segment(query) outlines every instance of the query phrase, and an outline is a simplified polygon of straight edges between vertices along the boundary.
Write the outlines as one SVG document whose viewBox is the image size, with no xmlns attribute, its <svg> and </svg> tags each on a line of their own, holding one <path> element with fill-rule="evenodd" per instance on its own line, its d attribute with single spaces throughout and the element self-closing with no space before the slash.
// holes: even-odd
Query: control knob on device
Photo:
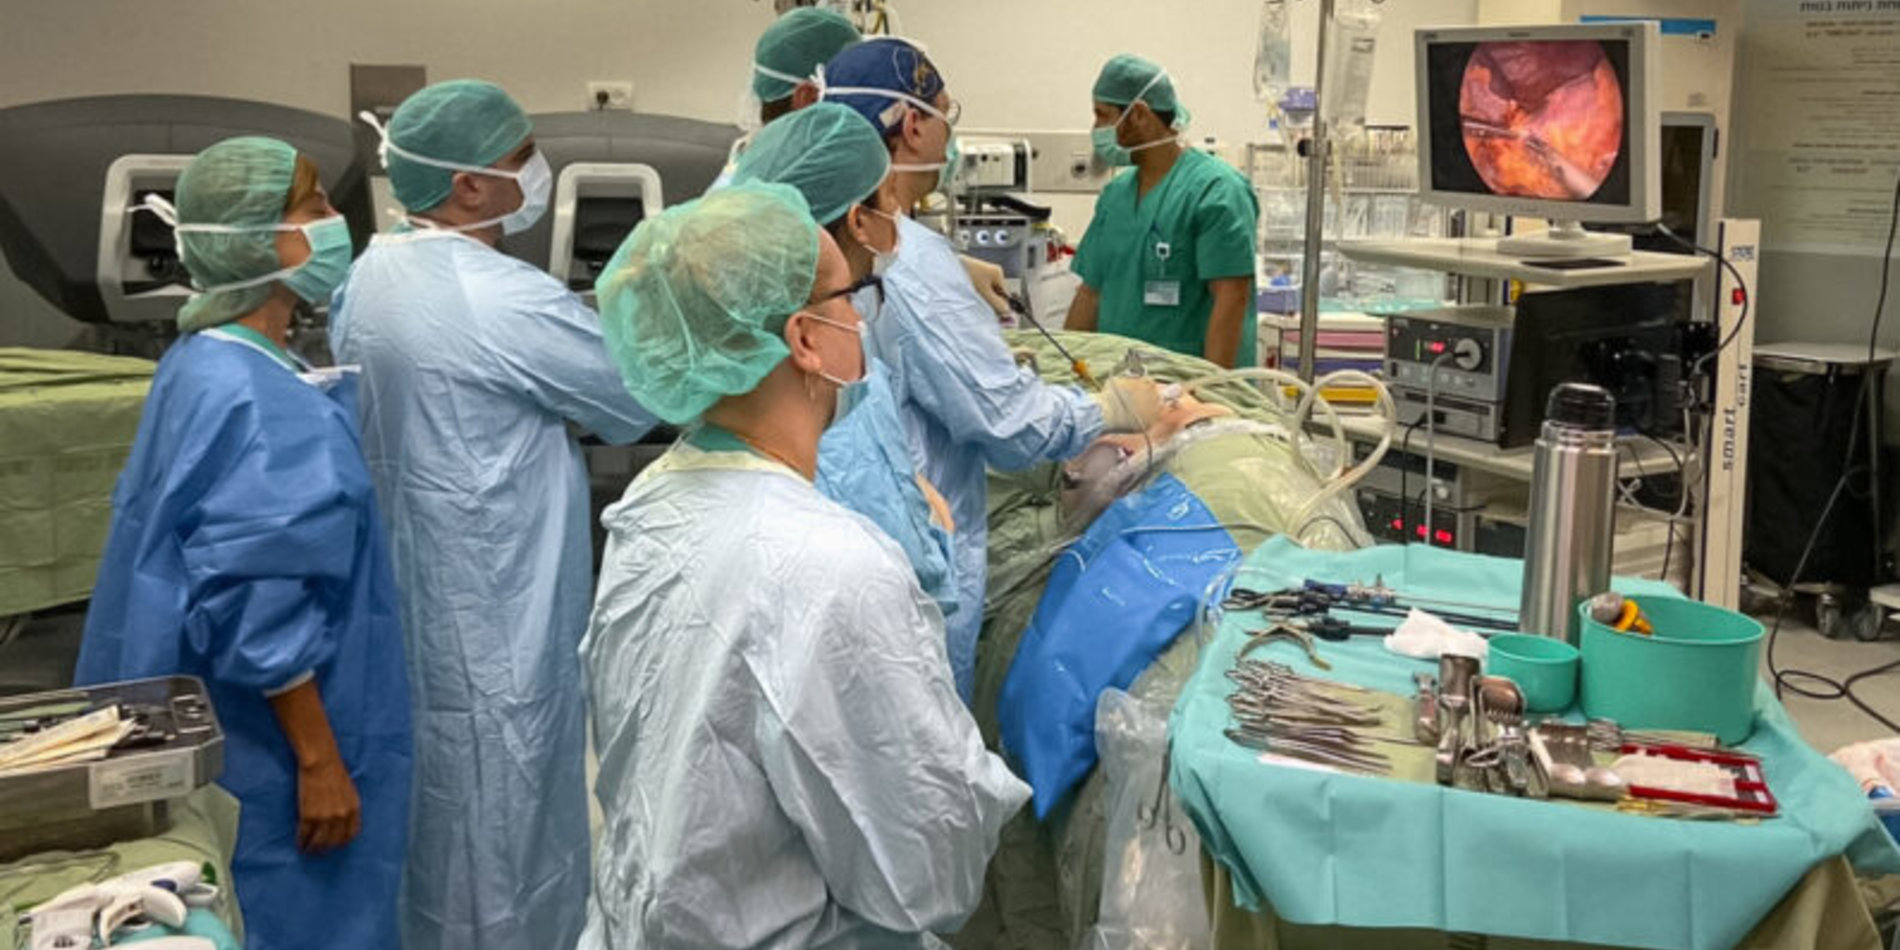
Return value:
<svg viewBox="0 0 1900 950">
<path fill-rule="evenodd" d="M 1453 362 L 1459 369 L 1467 371 L 1475 370 L 1481 363 L 1483 354 L 1480 345 L 1476 340 L 1469 338 L 1464 338 L 1457 341 L 1453 349 Z"/>
</svg>

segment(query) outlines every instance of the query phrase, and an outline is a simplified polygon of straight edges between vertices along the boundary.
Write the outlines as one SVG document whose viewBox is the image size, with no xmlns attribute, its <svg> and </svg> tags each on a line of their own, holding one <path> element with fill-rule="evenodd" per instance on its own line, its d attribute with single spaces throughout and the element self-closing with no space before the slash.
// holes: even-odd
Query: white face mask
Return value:
<svg viewBox="0 0 1900 950">
<path fill-rule="evenodd" d="M 899 249 L 901 245 L 901 233 L 898 216 L 865 206 L 861 206 L 866 212 L 880 216 L 892 222 L 894 239 L 891 249 L 887 252 L 879 250 L 873 246 L 865 243 L 873 252 L 873 260 L 870 274 L 882 279 L 897 261 Z"/>
<path fill-rule="evenodd" d="M 828 318 L 810 311 L 799 311 L 801 315 L 858 337 L 860 350 L 862 350 L 863 323 L 849 324 Z M 865 373 L 861 370 L 858 380 L 847 381 L 820 370 L 815 374 L 842 389 L 863 381 Z"/>
<path fill-rule="evenodd" d="M 505 234 L 515 234 L 530 229 L 537 223 L 549 206 L 553 182 L 552 172 L 544 153 L 537 150 L 521 168 L 513 171 L 487 166 L 477 166 L 423 156 L 404 149 L 391 140 L 386 129 L 370 111 L 364 111 L 358 116 L 380 136 L 379 154 L 385 171 L 388 166 L 388 154 L 393 153 L 409 161 L 447 170 L 514 180 L 522 193 L 522 203 L 514 211 L 494 218 L 462 225 L 450 226 L 410 216 L 410 222 L 422 227 L 463 232 L 485 229 L 500 224 Z"/>
</svg>

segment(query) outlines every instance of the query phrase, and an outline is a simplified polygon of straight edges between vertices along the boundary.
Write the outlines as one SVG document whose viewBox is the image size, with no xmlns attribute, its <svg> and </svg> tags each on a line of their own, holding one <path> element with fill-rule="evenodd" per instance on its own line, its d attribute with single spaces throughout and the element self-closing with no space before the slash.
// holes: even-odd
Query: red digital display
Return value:
<svg viewBox="0 0 1900 950">
<path fill-rule="evenodd" d="M 1427 350 L 1433 354 L 1441 354 L 1446 351 L 1447 346 L 1443 341 L 1436 341 L 1427 344 Z"/>
<path fill-rule="evenodd" d="M 1441 529 L 1435 532 L 1435 540 L 1442 545 L 1448 545 L 1452 543 L 1454 539 L 1451 531 Z"/>
</svg>

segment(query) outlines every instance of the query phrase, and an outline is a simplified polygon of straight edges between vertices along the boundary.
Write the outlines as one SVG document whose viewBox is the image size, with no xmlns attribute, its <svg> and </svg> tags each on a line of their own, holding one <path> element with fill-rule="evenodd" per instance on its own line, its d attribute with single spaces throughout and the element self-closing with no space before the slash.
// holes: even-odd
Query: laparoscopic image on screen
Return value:
<svg viewBox="0 0 1900 950">
<path fill-rule="evenodd" d="M 1434 184 L 1440 190 L 1521 198 L 1612 204 L 1627 203 L 1630 189 L 1629 155 L 1628 45 L 1622 42 L 1545 40 L 1517 42 L 1451 43 L 1431 47 L 1429 69 Z"/>
</svg>

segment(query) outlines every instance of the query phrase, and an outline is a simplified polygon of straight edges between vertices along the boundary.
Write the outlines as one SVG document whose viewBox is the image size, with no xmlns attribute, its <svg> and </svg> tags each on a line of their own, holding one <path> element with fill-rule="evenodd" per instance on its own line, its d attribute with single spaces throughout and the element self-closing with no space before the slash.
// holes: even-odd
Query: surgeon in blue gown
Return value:
<svg viewBox="0 0 1900 950">
<path fill-rule="evenodd" d="M 897 255 L 898 216 L 883 206 L 891 201 L 884 189 L 891 159 L 874 128 L 855 111 L 834 103 L 818 103 L 778 119 L 760 131 L 735 168 L 734 181 L 784 184 L 796 189 L 809 205 L 814 219 L 835 239 L 846 262 L 854 291 L 877 287 Z M 959 608 L 951 561 L 951 521 L 947 504 L 916 469 L 886 366 L 868 358 L 866 377 L 852 410 L 823 434 L 815 486 L 828 498 L 870 520 L 902 548 L 922 588 L 948 617 Z M 875 323 L 875 308 L 865 318 Z"/>
<path fill-rule="evenodd" d="M 405 950 L 536 950 L 573 947 L 584 921 L 589 859 L 583 699 L 578 654 L 592 592 L 588 480 L 577 435 L 587 431 L 610 443 L 633 442 L 655 421 L 629 394 L 603 343 L 597 315 L 561 281 L 496 249 L 500 236 L 530 227 L 546 207 L 552 180 L 525 113 L 504 91 L 486 82 L 457 80 L 426 87 L 401 104 L 384 132 L 384 154 L 393 190 L 409 215 L 398 233 L 379 235 L 356 263 L 332 306 L 333 339 L 340 361 L 361 364 L 364 453 L 386 514 L 413 667 L 418 784 L 403 901 Z"/>
<path fill-rule="evenodd" d="M 1104 432 L 1145 430 L 1139 407 L 1154 405 L 1151 391 L 1134 400 L 1112 399 L 1047 384 L 1014 363 L 991 306 L 984 301 L 947 239 L 908 217 L 899 221 L 897 258 L 883 278 L 884 302 L 866 333 L 866 352 L 887 366 L 904 418 L 913 460 L 948 501 L 955 525 L 954 554 L 958 607 L 948 622 L 948 653 L 960 695 L 971 699 L 987 579 L 987 468 L 1019 470 L 1039 462 L 1074 457 Z M 960 107 L 947 93 L 944 79 L 923 51 L 902 39 L 875 38 L 845 49 L 826 65 L 822 99 L 847 105 L 870 121 L 891 152 L 891 190 L 898 208 L 909 209 L 942 184 L 951 167 L 951 147 Z"/>
<path fill-rule="evenodd" d="M 182 336 L 159 363 L 131 456 L 115 489 L 113 522 L 86 624 L 76 679 L 81 685 L 182 673 L 204 679 L 226 738 L 221 784 L 242 803 L 232 875 L 253 950 L 396 946 L 397 897 L 405 849 L 411 772 L 411 731 L 402 633 L 376 498 L 360 451 L 347 374 L 311 372 L 284 349 L 294 308 L 326 299 L 350 265 L 350 232 L 322 193 L 315 165 L 278 140 L 239 137 L 213 145 L 194 159 L 178 181 L 176 209 L 158 202 L 152 210 L 177 223 L 181 257 L 202 290 L 179 313 Z"/>
</svg>

